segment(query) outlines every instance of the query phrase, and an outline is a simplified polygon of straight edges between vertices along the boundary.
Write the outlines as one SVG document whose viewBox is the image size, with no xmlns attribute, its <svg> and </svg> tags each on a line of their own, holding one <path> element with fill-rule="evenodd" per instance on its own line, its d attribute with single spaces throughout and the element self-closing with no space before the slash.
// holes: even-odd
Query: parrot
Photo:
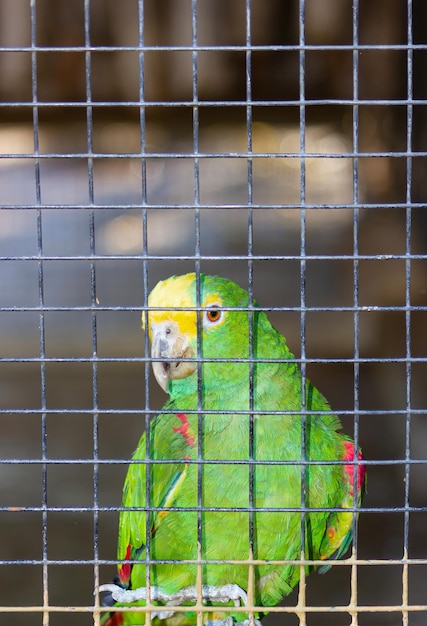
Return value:
<svg viewBox="0 0 427 626">
<path fill-rule="evenodd" d="M 341 423 L 322 394 L 303 375 L 283 336 L 272 326 L 267 315 L 242 287 L 223 277 L 192 273 L 161 280 L 150 293 L 142 325 L 149 331 L 153 375 L 170 398 L 162 409 L 149 423 L 138 444 L 125 479 L 119 523 L 118 554 L 118 574 L 114 583 L 101 585 L 105 606 L 116 607 L 109 615 L 109 625 L 145 625 L 148 611 L 142 608 L 150 601 L 151 622 L 156 626 L 223 626 L 260 624 L 261 618 L 297 586 L 301 578 L 315 569 L 324 572 L 349 549 L 366 482 L 366 471 L 362 454 L 350 437 L 341 432 Z"/>
</svg>

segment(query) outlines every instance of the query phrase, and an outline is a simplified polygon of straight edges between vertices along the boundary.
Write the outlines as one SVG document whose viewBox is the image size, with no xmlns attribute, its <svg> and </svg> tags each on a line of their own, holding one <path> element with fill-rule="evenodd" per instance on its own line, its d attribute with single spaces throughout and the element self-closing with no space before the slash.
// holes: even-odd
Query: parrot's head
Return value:
<svg viewBox="0 0 427 626">
<path fill-rule="evenodd" d="M 249 340 L 248 293 L 233 282 L 216 276 L 200 275 L 200 300 L 197 304 L 196 291 L 196 275 L 192 273 L 186 275 L 174 276 L 157 284 L 149 296 L 148 301 L 149 310 L 147 316 L 142 315 L 143 329 L 147 318 L 151 347 L 151 356 L 157 360 L 153 362 L 153 370 L 158 383 L 167 392 L 171 390 L 170 381 L 178 381 L 192 376 L 197 386 L 197 356 L 199 347 L 203 358 L 208 360 L 203 363 L 203 378 L 208 377 L 211 385 L 219 386 L 225 383 L 224 379 L 230 371 L 230 363 L 218 362 L 209 362 L 209 359 L 249 359 Z M 196 311 L 198 305 L 202 310 Z M 228 310 L 234 308 L 243 310 Z"/>
</svg>

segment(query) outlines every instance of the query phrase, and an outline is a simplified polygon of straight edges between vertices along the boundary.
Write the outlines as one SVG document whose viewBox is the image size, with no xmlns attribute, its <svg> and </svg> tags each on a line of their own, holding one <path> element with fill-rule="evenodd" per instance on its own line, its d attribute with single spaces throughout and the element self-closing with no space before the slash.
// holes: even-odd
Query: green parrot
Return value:
<svg viewBox="0 0 427 626">
<path fill-rule="evenodd" d="M 148 433 L 142 435 L 125 480 L 119 527 L 117 584 L 102 585 L 108 602 L 128 610 L 111 612 L 110 624 L 141 625 L 146 623 L 146 612 L 128 609 L 145 606 L 149 587 L 153 624 L 160 626 L 188 626 L 197 624 L 197 611 L 202 613 L 202 623 L 208 626 L 258 623 L 261 618 L 298 584 L 302 572 L 309 573 L 313 566 L 297 564 L 301 558 L 317 561 L 321 571 L 329 568 L 318 561 L 342 557 L 351 543 L 355 510 L 360 506 L 366 479 L 360 450 L 355 455 L 353 440 L 340 432 L 340 421 L 331 411 L 326 398 L 307 380 L 303 399 L 302 375 L 284 337 L 271 325 L 266 313 L 251 305 L 247 292 L 226 278 L 199 275 L 200 299 L 196 298 L 196 275 L 192 273 L 160 281 L 149 296 L 148 329 L 152 346 L 153 370 L 158 383 L 170 396 L 162 411 L 151 421 Z"/>
</svg>

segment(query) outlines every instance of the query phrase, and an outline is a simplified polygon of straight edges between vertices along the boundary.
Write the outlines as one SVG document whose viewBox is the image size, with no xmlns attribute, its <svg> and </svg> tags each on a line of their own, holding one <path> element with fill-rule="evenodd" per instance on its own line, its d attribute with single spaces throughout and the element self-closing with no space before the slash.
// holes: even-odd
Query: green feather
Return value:
<svg viewBox="0 0 427 626">
<path fill-rule="evenodd" d="M 301 555 L 301 512 L 281 510 L 301 508 L 302 475 L 306 484 L 306 507 L 320 509 L 305 514 L 305 558 L 320 560 L 342 555 L 351 543 L 353 515 L 347 508 L 352 507 L 354 498 L 342 464 L 301 465 L 304 432 L 302 380 L 298 366 L 284 339 L 271 325 L 265 313 L 256 309 L 248 315 L 248 293 L 230 281 L 201 275 L 201 303 L 212 294 L 218 295 L 222 307 L 238 307 L 238 311 L 222 311 L 223 322 L 202 329 L 201 401 L 204 412 L 201 416 L 189 412 L 198 410 L 197 373 L 169 383 L 170 398 L 164 409 L 150 424 L 150 463 L 146 458 L 146 436 L 142 436 L 133 458 L 143 462 L 130 464 L 123 491 L 123 511 L 120 517 L 118 558 L 124 560 L 129 545 L 138 552 L 141 563 L 133 564 L 127 585 L 133 589 L 146 586 L 145 547 L 149 544 L 151 561 L 174 560 L 173 564 L 152 563 L 149 581 L 169 594 L 196 583 L 197 565 L 180 562 L 198 558 L 198 480 L 201 476 L 202 507 L 238 509 L 231 511 L 214 510 L 201 512 L 201 559 L 215 561 L 248 559 L 250 514 L 246 511 L 250 504 L 250 442 L 249 393 L 250 363 L 235 359 L 249 359 L 250 317 L 253 325 L 253 388 L 254 392 L 253 457 L 258 463 L 253 468 L 253 503 L 256 508 L 267 508 L 273 511 L 254 513 L 254 558 L 267 561 L 255 567 L 255 604 L 264 607 L 274 606 L 298 584 L 301 568 L 293 564 L 271 565 L 270 560 L 298 560 Z M 305 456 L 310 461 L 339 461 L 345 458 L 345 436 L 339 432 L 340 420 L 330 412 L 328 402 L 310 382 L 305 387 L 306 416 L 305 421 Z M 213 562 L 202 565 L 203 584 L 219 586 L 233 582 L 248 590 L 248 566 Z M 165 626 L 196 625 L 196 613 L 188 611 L 158 622 Z M 247 620 L 247 615 L 230 609 L 229 613 L 205 613 L 203 619 L 223 619 L 229 614 L 237 621 Z M 178 301 L 175 288 L 179 277 L 170 279 L 170 307 L 181 307 L 185 294 Z M 124 624 L 144 624 L 144 613 L 124 613 Z M 187 276 L 188 299 L 196 307 L 195 277 Z M 150 536 L 146 536 L 147 522 L 145 510 L 155 507 L 163 509 L 151 511 L 149 520 Z M 212 462 L 197 466 L 200 439 L 201 459 Z M 150 493 L 146 493 L 146 471 L 149 475 Z M 231 362 L 209 362 L 216 358 L 235 360 Z M 247 463 L 223 464 L 219 461 L 243 461 Z M 331 513 L 327 508 L 343 508 L 342 512 Z M 179 319 L 179 311 L 170 313 L 171 319 Z M 192 337 L 193 350 L 197 352 L 197 340 Z M 355 504 L 360 504 L 360 488 Z"/>
</svg>

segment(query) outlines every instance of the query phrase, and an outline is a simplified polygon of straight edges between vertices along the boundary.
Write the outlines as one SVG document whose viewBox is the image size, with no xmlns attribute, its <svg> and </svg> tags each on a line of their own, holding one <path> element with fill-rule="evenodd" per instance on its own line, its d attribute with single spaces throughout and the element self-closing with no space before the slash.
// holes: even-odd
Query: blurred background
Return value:
<svg viewBox="0 0 427 626">
<path fill-rule="evenodd" d="M 148 288 L 171 274 L 195 270 L 195 201 L 200 202 L 201 271 L 220 274 L 247 286 L 248 254 L 248 204 L 253 202 L 253 255 L 255 296 L 262 306 L 301 307 L 301 253 L 306 253 L 306 306 L 328 310 L 306 312 L 306 357 L 323 361 L 308 364 L 308 374 L 338 412 L 360 409 L 359 439 L 366 457 L 379 463 L 370 467 L 365 507 L 385 510 L 360 514 L 358 558 L 383 561 L 358 568 L 358 605 L 401 606 L 404 544 L 406 537 L 410 560 L 407 603 L 419 608 L 411 612 L 376 610 L 359 612 L 358 623 L 365 626 L 425 625 L 427 601 L 426 390 L 427 222 L 425 165 L 427 153 L 427 4 L 421 0 L 358 0 L 306 0 L 303 15 L 305 30 L 304 76 L 300 75 L 299 16 L 303 3 L 296 0 L 251 0 L 252 198 L 248 197 L 247 147 L 246 0 L 120 0 L 2 0 L 0 7 L 0 521 L 0 606 L 26 607 L 43 604 L 43 551 L 42 482 L 47 484 L 47 524 L 46 558 L 62 563 L 47 566 L 50 606 L 84 606 L 93 604 L 94 568 L 88 561 L 94 558 L 94 445 L 102 462 L 99 466 L 99 507 L 119 507 L 126 464 L 143 430 L 146 402 L 140 310 L 144 303 L 142 206 L 147 207 Z M 321 606 L 346 605 L 350 600 L 350 568 L 342 566 L 308 580 L 307 603 Z M 118 513 L 99 512 L 99 559 L 115 559 Z M 297 356 L 301 351 L 301 312 L 288 310 L 270 314 Z M 49 626 L 88 625 L 94 622 L 91 613 L 50 613 Z M 309 614 L 309 626 L 350 625 L 348 613 Z M 1 617 L 5 623 L 21 626 L 42 625 L 41 613 L 18 612 Z M 197 112 L 193 112 L 193 30 L 197 20 L 197 59 Z M 418 462 L 409 471 L 409 526 L 405 524 L 405 455 Z M 302 195 L 300 122 L 305 121 L 305 188 Z M 153 384 L 150 388 L 149 407 L 161 408 L 166 396 Z M 269 616 L 264 625 L 298 624 L 296 615 Z M 100 566 L 100 580 L 107 583 L 115 574 L 114 564 Z M 98 363 L 92 366 L 92 329 L 96 317 Z M 353 54 L 353 18 L 356 14 L 360 51 Z M 308 102 L 300 118 L 300 80 Z M 362 359 L 355 388 L 354 350 Z M 353 416 L 343 417 L 345 431 L 353 433 Z M 44 450 L 49 462 L 45 476 L 40 461 Z M 99 414 L 95 436 L 93 410 L 97 402 Z M 299 207 L 306 200 L 305 222 Z M 361 307 L 357 317 L 350 309 L 356 304 Z M 283 601 L 295 605 L 295 593 Z M 141 43 L 147 47 L 141 65 Z M 41 319 L 39 304 L 47 308 Z"/>
</svg>

